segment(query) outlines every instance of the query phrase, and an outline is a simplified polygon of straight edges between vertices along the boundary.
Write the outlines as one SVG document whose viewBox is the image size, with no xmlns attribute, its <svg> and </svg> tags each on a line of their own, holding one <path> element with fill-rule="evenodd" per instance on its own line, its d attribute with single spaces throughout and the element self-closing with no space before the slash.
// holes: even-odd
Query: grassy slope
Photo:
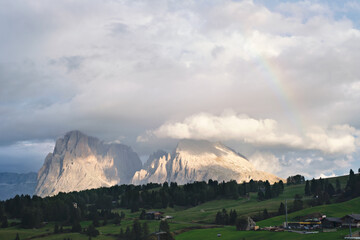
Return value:
<svg viewBox="0 0 360 240">
<path fill-rule="evenodd" d="M 214 239 L 231 240 L 242 240 L 240 239 L 253 240 L 273 239 L 282 240 L 303 240 L 342 239 L 348 233 L 347 230 L 343 230 L 336 232 L 327 233 L 311 234 L 307 234 L 307 235 L 295 233 L 285 232 L 279 232 L 257 231 L 258 232 L 250 231 L 236 231 L 234 227 L 224 227 L 226 228 L 205 229 L 195 230 L 184 233 L 176 236 L 176 240 L 201 239 L 205 239 L 210 240 Z M 219 232 L 222 235 L 221 238 L 216 237 Z"/>
<path fill-rule="evenodd" d="M 257 193 L 250 194 L 250 199 L 226 200 L 216 200 L 205 203 L 192 208 L 187 208 L 177 207 L 174 209 L 169 208 L 164 211 L 166 215 L 171 215 L 175 217 L 170 223 L 170 230 L 174 231 L 185 228 L 190 227 L 213 223 L 217 211 L 224 208 L 230 211 L 230 209 L 236 209 L 238 215 L 253 215 L 260 212 L 265 208 L 270 212 L 275 212 L 283 200 L 293 198 L 295 194 L 303 194 L 305 185 L 286 186 L 283 194 L 276 198 L 260 202 L 256 201 Z M 178 235 L 175 239 L 189 239 L 188 235 L 195 234 L 191 239 L 200 239 L 209 237 L 211 239 L 213 233 L 220 232 L 226 233 L 230 238 L 225 237 L 225 239 L 234 239 L 230 237 L 235 235 L 237 240 L 242 237 L 246 239 L 262 239 L 266 238 L 287 239 L 315 239 L 310 236 L 303 238 L 305 235 L 289 233 L 252 232 L 240 233 L 234 230 L 234 227 L 227 227 L 219 229 L 208 229 L 194 230 Z M 348 202 L 337 204 L 320 206 L 289 214 L 289 219 L 315 212 L 320 212 L 329 216 L 339 217 L 351 212 L 360 212 L 360 197 Z M 19 233 L 21 239 L 46 233 L 52 232 L 54 228 L 54 223 L 50 223 L 44 227 L 39 229 L 19 229 L 15 227 L 4 229 L 0 229 L 0 239 L 14 239 L 16 234 Z M 133 219 L 138 218 L 140 212 L 132 213 L 128 210 L 117 209 L 118 212 L 124 211 L 126 215 L 126 219 L 122 221 L 121 226 L 117 226 L 111 224 L 97 228 L 102 234 L 95 239 L 104 240 L 116 239 L 114 237 L 106 236 L 104 234 L 115 234 L 119 233 L 122 227 L 124 231 L 127 226 L 131 226 Z M 88 239 L 85 235 L 74 233 L 67 233 L 65 234 L 53 235 L 35 239 L 50 240 L 69 238 L 73 240 Z M 258 223 L 260 226 L 279 225 L 284 221 L 284 216 L 277 217 L 262 221 Z M 151 232 L 158 228 L 159 221 L 148 221 L 149 227 Z M 347 176 L 339 177 L 342 187 L 346 185 Z M 325 233 L 333 239 L 340 233 Z M 90 222 L 86 221 L 81 223 L 82 227 L 88 226 Z M 329 181 L 335 185 L 336 178 L 330 178 Z M 291 238 L 286 238 L 290 234 Z M 291 208 L 291 200 L 289 204 Z"/>
<path fill-rule="evenodd" d="M 260 212 L 265 208 L 270 212 L 274 212 L 278 210 L 280 203 L 285 201 L 285 199 L 293 198 L 295 194 L 303 194 L 305 185 L 296 185 L 292 186 L 286 186 L 283 194 L 276 198 L 260 202 L 256 200 L 257 196 L 257 193 L 250 193 L 250 199 L 226 200 L 216 200 L 204 203 L 192 208 L 186 209 L 182 211 L 171 212 L 167 213 L 175 217 L 176 221 L 193 222 L 213 223 L 215 218 L 216 212 L 224 208 L 225 208 L 229 213 L 230 209 L 235 209 L 239 215 L 254 215 Z"/>
<path fill-rule="evenodd" d="M 303 216 L 307 215 L 311 213 L 316 213 L 318 212 L 322 214 L 326 215 L 330 217 L 342 217 L 350 213 L 359 213 L 360 211 L 360 198 L 356 198 L 346 202 L 338 203 L 327 205 L 323 205 L 309 208 L 289 214 L 288 216 L 289 222 L 293 219 L 298 216 Z M 281 225 L 285 220 L 285 216 L 279 216 L 272 218 L 258 222 L 258 225 L 262 227 L 265 226 L 270 226 Z"/>
</svg>

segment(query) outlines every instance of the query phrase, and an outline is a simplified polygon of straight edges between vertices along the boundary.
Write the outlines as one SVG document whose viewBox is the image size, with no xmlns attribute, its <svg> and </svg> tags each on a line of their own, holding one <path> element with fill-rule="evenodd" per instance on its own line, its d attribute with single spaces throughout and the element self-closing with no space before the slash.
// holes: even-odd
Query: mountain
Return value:
<svg viewBox="0 0 360 240">
<path fill-rule="evenodd" d="M 87 189 L 112 186 L 120 183 L 125 184 L 130 183 L 135 172 L 141 169 L 142 164 L 137 154 L 129 147 L 125 145 L 114 143 L 108 144 L 103 142 L 96 138 L 87 136 L 79 131 L 72 131 L 67 133 L 64 137 L 57 140 L 55 146 L 53 153 L 48 154 L 42 167 L 38 173 L 35 194 L 39 196 L 50 196 L 62 192 L 78 191 Z"/>
<path fill-rule="evenodd" d="M 220 143 L 214 143 L 203 140 L 181 140 L 171 155 L 163 151 L 159 151 L 151 155 L 144 167 L 146 168 L 136 172 L 132 180 L 132 184 L 143 184 L 151 182 L 157 183 L 170 182 L 176 182 L 179 184 L 183 184 L 196 181 L 206 181 L 210 179 L 221 181 L 235 180 L 239 183 L 244 181 L 257 180 L 268 180 L 272 183 L 282 179 L 270 173 L 256 170 L 254 166 L 242 155 Z"/>
<path fill-rule="evenodd" d="M 35 173 L 23 173 L 25 174 L 14 173 L 2 172 L 4 173 L 0 173 L 0 200 L 5 200 L 13 197 L 16 195 L 26 194 L 31 195 L 33 194 L 36 186 L 37 174 Z"/>
</svg>

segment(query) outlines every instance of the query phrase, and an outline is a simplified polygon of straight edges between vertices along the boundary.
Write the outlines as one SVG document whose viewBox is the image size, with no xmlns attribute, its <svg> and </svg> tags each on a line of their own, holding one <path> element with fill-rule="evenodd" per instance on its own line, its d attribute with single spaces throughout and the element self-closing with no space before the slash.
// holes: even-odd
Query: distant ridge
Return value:
<svg viewBox="0 0 360 240">
<path fill-rule="evenodd" d="M 29 195 L 33 195 L 37 182 L 37 173 L 32 172 L 28 173 L 17 173 L 3 172 L 1 173 L 0 174 L 0 200 L 5 200 L 13 197 L 16 195 L 22 195 L 20 194 Z"/>
<path fill-rule="evenodd" d="M 219 142 L 214 143 L 204 140 L 191 140 L 188 139 L 180 141 L 174 150 L 171 155 L 163 151 L 158 151 L 150 157 L 142 170 L 136 172 L 132 180 L 132 184 L 145 184 L 151 182 L 157 183 L 170 182 L 176 182 L 179 184 L 183 184 L 196 181 L 206 181 L 210 179 L 220 181 L 224 181 L 235 180 L 239 183 L 244 181 L 257 180 L 267 180 L 272 183 L 282 179 L 270 173 L 257 170 L 245 157 Z"/>
</svg>

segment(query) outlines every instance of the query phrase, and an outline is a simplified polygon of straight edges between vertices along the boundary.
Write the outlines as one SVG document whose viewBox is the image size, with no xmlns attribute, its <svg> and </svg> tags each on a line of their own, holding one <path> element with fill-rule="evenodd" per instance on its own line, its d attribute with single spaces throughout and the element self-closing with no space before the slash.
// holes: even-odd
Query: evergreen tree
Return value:
<svg viewBox="0 0 360 240">
<path fill-rule="evenodd" d="M 263 219 L 265 219 L 269 218 L 269 215 L 267 210 L 266 207 L 263 211 Z"/>
<path fill-rule="evenodd" d="M 124 237 L 124 232 L 122 227 L 120 230 L 119 238 L 122 239 L 124 239 L 125 235 Z"/>
<path fill-rule="evenodd" d="M 76 223 L 73 223 L 71 231 L 74 232 L 81 232 L 82 230 L 82 228 L 79 222 L 74 222 Z"/>
<path fill-rule="evenodd" d="M 90 224 L 87 229 L 86 234 L 91 237 L 95 237 L 99 235 L 99 231 L 97 230 L 93 224 Z"/>
<path fill-rule="evenodd" d="M 164 221 L 160 221 L 159 230 L 165 232 L 169 232 L 170 230 L 170 228 L 167 221 L 165 219 Z"/>
<path fill-rule="evenodd" d="M 222 212 L 223 222 L 224 225 L 228 225 L 229 223 L 229 217 L 227 213 L 226 209 L 223 208 Z"/>
<path fill-rule="evenodd" d="M 129 226 L 127 226 L 124 236 L 124 239 L 128 240 L 131 239 L 131 231 Z"/>
<path fill-rule="evenodd" d="M 133 224 L 132 233 L 132 240 L 141 240 L 142 232 L 141 226 L 138 220 L 136 220 L 138 219 L 134 220 Z"/>
<path fill-rule="evenodd" d="M 332 184 L 330 183 L 328 183 L 326 187 L 326 192 L 329 196 L 330 197 L 334 195 L 335 194 L 335 190 Z"/>
<path fill-rule="evenodd" d="M 116 225 L 120 225 L 121 223 L 121 217 L 117 214 L 114 219 L 114 224 Z"/>
<path fill-rule="evenodd" d="M 162 221 L 160 221 L 159 229 L 160 231 L 165 232 L 165 234 L 161 234 L 160 237 L 161 240 L 172 240 L 174 239 L 170 232 L 170 229 L 168 224 L 166 220 Z"/>
<path fill-rule="evenodd" d="M 268 179 L 265 183 L 265 199 L 271 199 L 272 197 L 272 193 L 270 183 L 269 184 Z"/>
<path fill-rule="evenodd" d="M 105 215 L 103 222 L 103 226 L 106 226 L 108 222 L 107 219 L 107 217 Z"/>
<path fill-rule="evenodd" d="M 297 211 L 303 209 L 303 204 L 302 197 L 298 194 L 296 194 L 294 198 L 293 207 L 293 211 Z"/>
<path fill-rule="evenodd" d="M 15 239 L 16 240 L 20 240 L 19 234 L 17 232 Z"/>
<path fill-rule="evenodd" d="M 99 227 L 100 225 L 98 212 L 96 211 L 94 215 L 93 216 L 93 220 L 92 225 L 93 223 L 94 227 Z"/>
<path fill-rule="evenodd" d="M 318 195 L 318 185 L 317 181 L 313 178 L 311 181 L 310 190 L 311 190 L 311 194 L 316 195 Z"/>
<path fill-rule="evenodd" d="M 284 215 L 286 213 L 285 206 L 283 202 L 281 202 L 278 210 L 278 215 Z"/>
<path fill-rule="evenodd" d="M 148 223 L 146 222 L 145 221 L 142 225 L 142 239 L 146 240 L 147 239 L 148 239 L 150 233 Z"/>
<path fill-rule="evenodd" d="M 59 232 L 59 227 L 57 223 L 56 223 L 54 227 L 54 234 L 60 233 Z"/>
<path fill-rule="evenodd" d="M 229 224 L 231 225 L 235 225 L 236 220 L 237 218 L 237 214 L 236 210 L 231 210 L 230 213 L 229 220 Z"/>
<path fill-rule="evenodd" d="M 221 225 L 223 224 L 223 220 L 222 215 L 220 211 L 218 211 L 215 218 L 215 223 Z"/>
<path fill-rule="evenodd" d="M 259 201 L 261 201 L 265 200 L 265 196 L 262 190 L 260 189 L 259 189 L 257 198 L 258 198 Z"/>
<path fill-rule="evenodd" d="M 146 215 L 146 213 L 144 209 L 141 211 L 141 213 L 139 217 L 141 220 L 144 220 Z"/>
<path fill-rule="evenodd" d="M 6 216 L 4 216 L 1 224 L 1 228 L 7 228 L 8 226 L 8 221 Z"/>
<path fill-rule="evenodd" d="M 341 185 L 339 179 L 336 179 L 336 193 L 339 193 L 337 194 L 341 193 Z"/>
<path fill-rule="evenodd" d="M 306 196 L 310 196 L 311 194 L 310 184 L 309 180 L 306 180 L 305 189 L 305 194 Z"/>
<path fill-rule="evenodd" d="M 280 193 L 283 193 L 284 189 L 284 184 L 282 180 L 279 181 Z"/>
</svg>

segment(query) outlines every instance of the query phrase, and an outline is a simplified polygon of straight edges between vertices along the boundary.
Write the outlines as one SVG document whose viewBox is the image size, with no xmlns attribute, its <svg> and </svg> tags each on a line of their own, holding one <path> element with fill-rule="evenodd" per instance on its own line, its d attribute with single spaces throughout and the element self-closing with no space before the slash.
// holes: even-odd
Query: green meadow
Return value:
<svg viewBox="0 0 360 240">
<path fill-rule="evenodd" d="M 348 233 L 348 229 L 340 230 L 336 232 L 313 234 L 303 234 L 287 232 L 250 231 L 246 232 L 242 231 L 236 231 L 234 226 L 216 226 L 214 223 L 216 213 L 224 208 L 228 211 L 234 208 L 239 216 L 251 216 L 262 213 L 265 208 L 271 213 L 277 212 L 279 207 L 280 203 L 288 199 L 288 207 L 291 208 L 294 195 L 297 194 L 303 195 L 305 184 L 298 185 L 285 186 L 284 192 L 279 197 L 259 202 L 256 193 L 251 193 L 249 198 L 240 198 L 236 200 L 216 200 L 207 202 L 191 208 L 178 207 L 163 209 L 153 209 L 163 211 L 167 215 L 171 215 L 175 219 L 169 220 L 170 230 L 174 233 L 176 240 L 195 239 L 219 239 L 216 234 L 221 234 L 221 239 L 228 240 L 237 239 L 335 239 L 342 239 Z M 48 223 L 44 227 L 37 229 L 22 229 L 16 226 L 5 228 L 0 228 L 0 240 L 10 240 L 15 239 L 17 232 L 21 240 L 26 239 L 51 240 L 60 240 L 69 239 L 76 240 L 89 239 L 85 234 L 75 233 L 69 233 L 53 234 L 55 223 Z M 353 212 L 360 213 L 360 198 L 356 198 L 349 201 L 340 203 L 335 203 L 313 207 L 309 207 L 304 199 L 304 209 L 300 211 L 290 213 L 288 217 L 290 221 L 300 216 L 305 216 L 312 213 L 319 213 L 334 217 L 340 217 Z M 105 240 L 116 240 L 116 235 L 120 233 L 121 228 L 125 231 L 126 227 L 131 227 L 134 219 L 139 218 L 140 212 L 131 213 L 129 209 L 116 209 L 112 211 L 125 213 L 125 219 L 122 220 L 120 226 L 110 223 L 104 226 L 98 227 L 100 235 L 92 239 Z M 286 220 L 284 215 L 263 220 L 257 223 L 260 227 L 280 225 Z M 148 222 L 150 232 L 158 231 L 159 221 L 153 220 Z M 82 221 L 81 225 L 84 229 L 92 223 L 89 221 Z M 346 177 L 339 177 L 342 185 L 346 184 Z M 64 229 L 71 229 L 68 225 Z M 335 178 L 329 180 L 335 182 Z M 139 220 L 142 223 L 146 220 Z M 10 221 L 17 221 L 13 219 Z"/>
</svg>

